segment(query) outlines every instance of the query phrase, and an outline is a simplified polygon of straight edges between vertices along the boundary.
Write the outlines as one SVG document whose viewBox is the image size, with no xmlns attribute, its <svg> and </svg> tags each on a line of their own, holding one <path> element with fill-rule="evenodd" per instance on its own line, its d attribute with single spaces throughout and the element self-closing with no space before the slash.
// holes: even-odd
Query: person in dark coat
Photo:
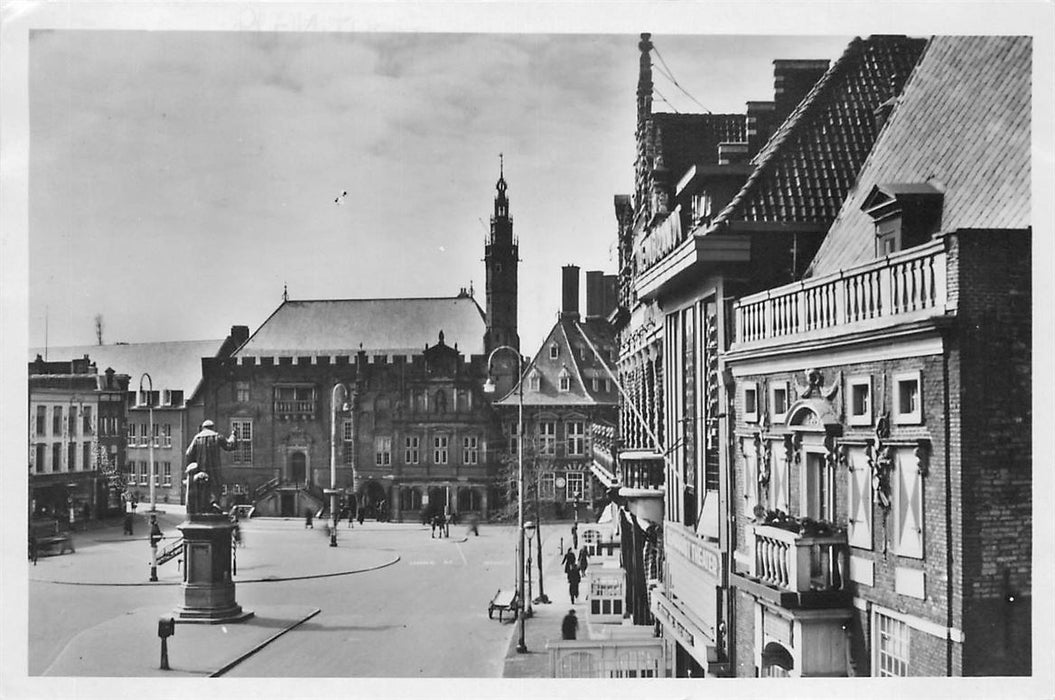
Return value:
<svg viewBox="0 0 1055 700">
<path fill-rule="evenodd" d="M 579 584 L 582 579 L 577 566 L 572 566 L 567 573 L 567 577 L 569 585 L 569 593 L 572 605 L 576 603 L 576 600 L 579 596 Z"/>
<path fill-rule="evenodd" d="M 562 561 L 562 565 L 566 575 L 572 567 L 577 567 L 577 562 L 576 557 L 572 548 L 569 548 Z"/>
<path fill-rule="evenodd" d="M 577 632 L 579 624 L 574 609 L 571 609 L 563 619 L 561 628 L 562 632 L 562 638 L 565 640 L 575 640 L 577 636 Z"/>
<path fill-rule="evenodd" d="M 585 577 L 587 572 L 588 564 L 588 555 L 587 551 L 585 547 L 580 549 L 578 559 L 578 565 L 580 572 L 581 577 Z"/>
<path fill-rule="evenodd" d="M 305 529 L 309 528 L 314 529 L 313 524 L 313 511 L 309 508 L 305 510 Z"/>
</svg>

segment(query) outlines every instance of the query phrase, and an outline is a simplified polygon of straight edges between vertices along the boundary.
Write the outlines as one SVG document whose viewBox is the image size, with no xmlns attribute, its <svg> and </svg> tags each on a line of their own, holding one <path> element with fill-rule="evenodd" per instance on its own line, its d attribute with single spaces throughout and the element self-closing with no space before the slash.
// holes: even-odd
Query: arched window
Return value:
<svg viewBox="0 0 1055 700">
<path fill-rule="evenodd" d="M 537 369 L 533 369 L 529 375 L 529 389 L 533 391 L 539 391 L 541 384 L 541 375 Z"/>
<path fill-rule="evenodd" d="M 566 392 L 570 391 L 571 385 L 571 376 L 566 367 L 563 366 L 558 376 L 559 380 L 559 392 Z"/>
<path fill-rule="evenodd" d="M 764 648 L 762 656 L 762 667 L 760 673 L 761 677 L 790 677 L 794 664 L 793 658 L 786 648 L 779 644 L 771 642 Z"/>
</svg>

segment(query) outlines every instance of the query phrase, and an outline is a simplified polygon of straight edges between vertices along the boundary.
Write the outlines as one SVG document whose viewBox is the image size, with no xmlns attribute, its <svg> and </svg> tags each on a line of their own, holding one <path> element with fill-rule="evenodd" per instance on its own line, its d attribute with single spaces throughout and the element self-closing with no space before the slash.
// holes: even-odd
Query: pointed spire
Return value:
<svg viewBox="0 0 1055 700">
<path fill-rule="evenodd" d="M 284 281 L 282 298 L 284 302 L 288 301 L 288 288 L 286 283 Z"/>
<path fill-rule="evenodd" d="M 497 218 L 503 218 L 508 217 L 508 200 L 505 194 L 507 187 L 504 177 L 504 155 L 500 152 L 500 176 L 496 184 L 497 194 L 495 198 L 495 209 L 494 216 Z"/>
</svg>

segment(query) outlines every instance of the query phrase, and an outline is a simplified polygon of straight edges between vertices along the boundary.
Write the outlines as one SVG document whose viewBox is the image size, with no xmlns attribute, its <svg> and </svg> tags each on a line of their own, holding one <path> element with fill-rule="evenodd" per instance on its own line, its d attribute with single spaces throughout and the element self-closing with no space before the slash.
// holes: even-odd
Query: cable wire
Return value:
<svg viewBox="0 0 1055 700">
<path fill-rule="evenodd" d="M 652 50 L 660 61 L 663 67 L 666 71 L 665 77 L 667 77 L 677 88 L 709 114 L 713 113 L 708 108 L 701 103 L 683 87 L 678 82 L 673 76 L 672 72 L 660 53 L 657 48 L 653 45 Z"/>
</svg>

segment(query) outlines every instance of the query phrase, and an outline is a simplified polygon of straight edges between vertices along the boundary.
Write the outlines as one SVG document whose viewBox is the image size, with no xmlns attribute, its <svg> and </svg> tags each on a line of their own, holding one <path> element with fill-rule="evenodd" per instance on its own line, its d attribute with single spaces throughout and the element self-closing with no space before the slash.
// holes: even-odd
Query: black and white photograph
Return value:
<svg viewBox="0 0 1055 700">
<path fill-rule="evenodd" d="M 1032 438 L 1044 421 L 1044 342 L 1052 336 L 1048 271 L 1053 221 L 1052 3 L 310 3 L 2 3 L 0 188 L 3 534 L 3 697 L 579 697 L 598 693 L 647 698 L 880 696 L 1052 697 L 1052 524 L 1033 510 L 1055 495 Z"/>
</svg>

